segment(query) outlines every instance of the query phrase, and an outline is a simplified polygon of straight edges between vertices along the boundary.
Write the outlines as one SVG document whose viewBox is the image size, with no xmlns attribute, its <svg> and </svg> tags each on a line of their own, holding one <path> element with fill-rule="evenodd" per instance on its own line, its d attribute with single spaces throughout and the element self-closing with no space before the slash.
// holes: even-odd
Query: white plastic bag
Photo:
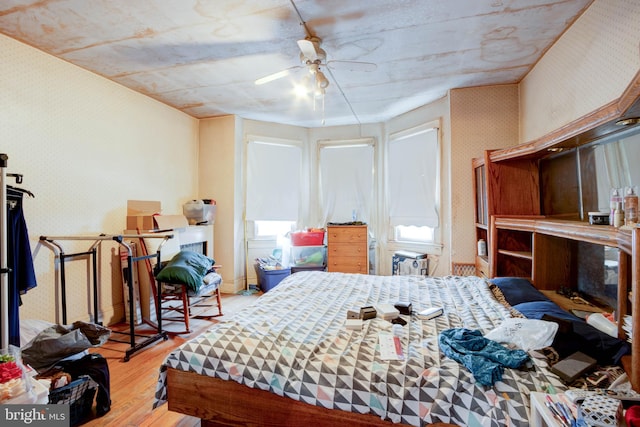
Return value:
<svg viewBox="0 0 640 427">
<path fill-rule="evenodd" d="M 485 338 L 501 343 L 505 343 L 512 344 L 526 351 L 540 349 L 551 345 L 558 329 L 558 323 L 534 319 L 518 318 L 510 318 L 504 320 L 500 325 L 491 331 L 485 334 Z"/>
</svg>

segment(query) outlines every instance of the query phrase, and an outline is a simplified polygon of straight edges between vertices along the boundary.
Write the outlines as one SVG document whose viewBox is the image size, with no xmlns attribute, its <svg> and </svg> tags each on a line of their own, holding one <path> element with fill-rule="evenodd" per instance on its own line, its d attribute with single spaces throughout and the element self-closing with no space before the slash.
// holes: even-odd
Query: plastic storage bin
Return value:
<svg viewBox="0 0 640 427">
<path fill-rule="evenodd" d="M 272 289 L 276 286 L 285 278 L 291 274 L 290 268 L 286 268 L 270 270 L 266 270 L 257 264 L 256 263 L 255 267 L 257 274 L 258 280 L 258 284 L 260 288 L 263 292 L 267 292 Z"/>
<path fill-rule="evenodd" d="M 294 246 L 291 248 L 292 260 L 292 266 L 304 266 L 308 267 L 319 266 L 324 266 L 326 262 L 326 246 Z"/>
<path fill-rule="evenodd" d="M 314 246 L 323 245 L 324 241 L 324 231 L 300 231 L 296 232 L 290 232 L 291 242 L 291 246 Z"/>
</svg>

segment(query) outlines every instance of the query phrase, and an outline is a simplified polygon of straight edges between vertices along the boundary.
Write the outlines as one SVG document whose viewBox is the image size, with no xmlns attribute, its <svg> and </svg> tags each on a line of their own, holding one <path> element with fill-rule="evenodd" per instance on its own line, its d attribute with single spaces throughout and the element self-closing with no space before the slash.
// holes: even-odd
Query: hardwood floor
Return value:
<svg viewBox="0 0 640 427">
<path fill-rule="evenodd" d="M 168 411 L 166 404 L 154 410 L 152 408 L 159 368 L 167 355 L 175 348 L 204 331 L 213 324 L 227 318 L 235 312 L 254 302 L 259 295 L 222 295 L 223 316 L 210 320 L 190 319 L 192 333 L 171 336 L 168 340 L 159 340 L 148 347 L 133 354 L 128 362 L 122 361 L 128 344 L 109 341 L 102 346 L 91 351 L 102 354 L 108 361 L 110 373 L 111 411 L 97 419 L 93 413 L 84 426 L 134 426 L 191 427 L 200 426 L 200 419 Z M 152 334 L 154 329 L 144 326 L 136 328 L 136 332 L 142 334 Z M 128 324 L 111 326 L 113 330 L 128 330 Z M 114 338 L 128 340 L 126 336 L 115 334 Z M 166 330 L 171 330 L 173 325 L 166 323 Z"/>
</svg>

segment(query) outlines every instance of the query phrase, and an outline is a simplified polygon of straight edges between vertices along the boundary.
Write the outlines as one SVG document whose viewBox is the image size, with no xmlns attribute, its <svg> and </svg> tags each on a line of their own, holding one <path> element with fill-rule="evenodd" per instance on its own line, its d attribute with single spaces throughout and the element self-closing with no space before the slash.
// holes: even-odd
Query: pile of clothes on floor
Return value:
<svg viewBox="0 0 640 427">
<path fill-rule="evenodd" d="M 37 333 L 21 350 L 22 361 L 37 371 L 36 379 L 49 384 L 49 404 L 66 403 L 71 404 L 71 425 L 77 425 L 87 417 L 93 405 L 94 395 L 96 406 L 96 416 L 101 417 L 110 410 L 111 403 L 110 394 L 110 378 L 108 365 L 106 359 L 98 353 L 88 353 L 89 349 L 101 346 L 107 341 L 111 333 L 109 329 L 97 324 L 78 321 L 69 326 L 52 324 Z"/>
</svg>

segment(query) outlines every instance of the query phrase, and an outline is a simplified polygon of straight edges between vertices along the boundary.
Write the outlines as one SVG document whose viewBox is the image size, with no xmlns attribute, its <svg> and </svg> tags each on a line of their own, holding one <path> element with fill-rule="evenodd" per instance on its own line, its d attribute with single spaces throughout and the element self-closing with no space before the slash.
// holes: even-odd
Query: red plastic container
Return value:
<svg viewBox="0 0 640 427">
<path fill-rule="evenodd" d="M 292 246 L 315 246 L 322 245 L 324 240 L 324 231 L 301 231 L 297 232 L 291 232 L 291 242 Z"/>
</svg>

